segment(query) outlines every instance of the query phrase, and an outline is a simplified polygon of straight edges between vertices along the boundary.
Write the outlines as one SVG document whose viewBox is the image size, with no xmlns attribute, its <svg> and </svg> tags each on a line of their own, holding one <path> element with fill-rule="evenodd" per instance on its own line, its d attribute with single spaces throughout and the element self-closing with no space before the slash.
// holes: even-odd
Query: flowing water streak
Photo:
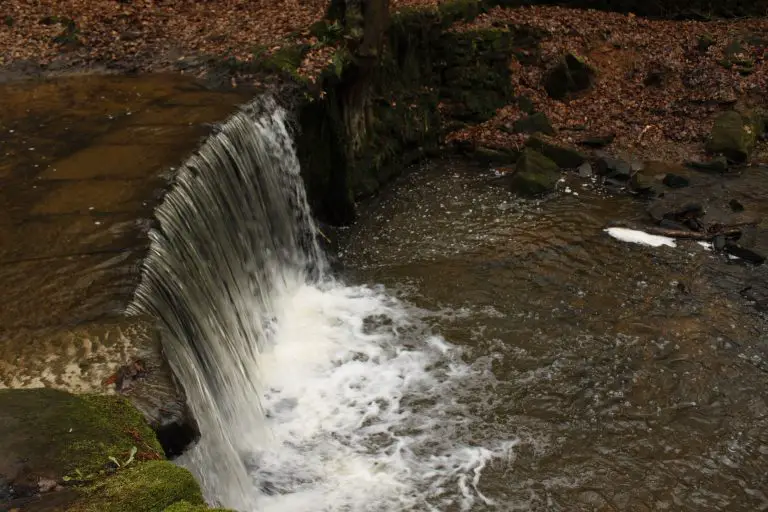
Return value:
<svg viewBox="0 0 768 512">
<path fill-rule="evenodd" d="M 219 478 L 204 485 L 239 506 L 247 506 L 252 502 L 251 482 L 239 454 L 254 451 L 268 433 L 255 431 L 264 423 L 260 400 L 259 358 L 272 323 L 273 299 L 310 278 L 309 272 L 321 273 L 325 264 L 319 248 L 299 172 L 299 166 L 285 122 L 285 112 L 269 100 L 260 99 L 230 118 L 179 170 L 171 189 L 155 213 L 161 228 L 152 231 L 150 252 L 132 310 L 151 313 L 160 319 L 167 331 L 164 349 L 188 396 L 188 401 L 205 437 L 208 470 L 201 474 L 202 478 Z"/>
<path fill-rule="evenodd" d="M 329 277 L 306 200 L 298 164 L 282 109 L 269 100 L 257 100 L 227 121 L 179 171 L 172 188 L 156 213 L 160 227 L 151 233 L 151 248 L 131 311 L 157 316 L 165 328 L 163 343 L 167 357 L 186 392 L 190 408 L 199 424 L 202 438 L 181 462 L 197 474 L 209 499 L 243 511 L 307 512 L 321 510 L 375 511 L 469 509 L 477 502 L 492 504 L 478 488 L 483 467 L 508 451 L 515 442 L 493 442 L 488 446 L 470 446 L 461 442 L 474 422 L 462 397 L 468 380 L 487 377 L 487 370 L 462 363 L 458 350 L 429 332 L 416 311 L 377 288 L 345 286 Z"/>
</svg>

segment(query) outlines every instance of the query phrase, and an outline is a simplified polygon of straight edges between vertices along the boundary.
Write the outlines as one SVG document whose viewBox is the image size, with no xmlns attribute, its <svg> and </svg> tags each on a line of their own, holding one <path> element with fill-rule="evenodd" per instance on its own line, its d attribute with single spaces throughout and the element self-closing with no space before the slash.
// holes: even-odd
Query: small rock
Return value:
<svg viewBox="0 0 768 512">
<path fill-rule="evenodd" d="M 593 171 L 592 166 L 589 162 L 585 162 L 579 166 L 577 170 L 580 177 L 584 178 L 588 178 L 592 176 L 593 175 Z"/>
<path fill-rule="evenodd" d="M 759 265 L 764 264 L 766 257 L 752 250 L 743 247 L 733 242 L 727 242 L 724 247 L 724 252 L 753 264 Z"/>
<path fill-rule="evenodd" d="M 542 133 L 548 135 L 553 135 L 555 131 L 546 115 L 542 113 L 535 113 L 527 117 L 516 120 L 512 126 L 512 131 L 515 133 L 529 133 L 527 134 Z"/>
<path fill-rule="evenodd" d="M 567 169 L 573 169 L 577 168 L 586 162 L 586 156 L 580 152 L 575 148 L 560 144 L 544 136 L 536 134 L 530 137 L 525 145 L 535 150 L 555 162 L 559 167 Z"/>
<path fill-rule="evenodd" d="M 723 251 L 726 245 L 726 239 L 724 235 L 718 235 L 713 238 L 712 243 L 713 249 L 718 252 Z"/>
<path fill-rule="evenodd" d="M 632 173 L 631 170 L 631 165 L 626 161 L 613 157 L 605 156 L 599 158 L 596 163 L 597 170 L 597 174 L 606 177 L 625 181 L 629 180 Z"/>
<path fill-rule="evenodd" d="M 746 209 L 745 208 L 742 203 L 735 199 L 732 199 L 729 201 L 729 205 L 732 211 L 738 213 L 742 212 Z"/>
<path fill-rule="evenodd" d="M 745 116 L 735 111 L 729 111 L 721 114 L 716 118 L 707 145 L 707 151 L 714 154 L 721 154 L 731 161 L 741 163 L 747 161 L 756 144 L 758 134 L 761 130 L 759 123 L 750 116 Z"/>
<path fill-rule="evenodd" d="M 668 173 L 663 180 L 663 184 L 671 188 L 677 189 L 678 188 L 683 188 L 689 186 L 690 182 L 687 178 L 673 173 Z"/>
<path fill-rule="evenodd" d="M 631 175 L 630 184 L 633 191 L 647 195 L 655 195 L 656 191 L 657 180 L 654 177 L 644 173 L 636 172 Z"/>
<path fill-rule="evenodd" d="M 728 162 L 726 157 L 719 156 L 705 162 L 697 162 L 691 161 L 684 163 L 687 167 L 698 170 L 720 173 L 725 173 L 728 169 Z"/>
<path fill-rule="evenodd" d="M 532 197 L 542 195 L 554 191 L 557 183 L 560 178 L 560 173 L 557 164 L 543 155 L 530 148 L 525 148 L 516 164 L 516 171 L 510 181 L 510 186 L 513 191 L 525 196 Z"/>
<path fill-rule="evenodd" d="M 598 135 L 589 137 L 579 141 L 579 144 L 589 147 L 599 149 L 610 145 L 614 140 L 617 134 L 613 133 L 607 133 L 609 134 Z"/>
<path fill-rule="evenodd" d="M 554 68 L 549 71 L 544 81 L 544 86 L 549 96 L 555 99 L 561 100 L 572 94 L 578 93 L 590 89 L 594 84 L 596 72 L 583 58 L 577 56 L 572 53 L 567 53 Z"/>
</svg>

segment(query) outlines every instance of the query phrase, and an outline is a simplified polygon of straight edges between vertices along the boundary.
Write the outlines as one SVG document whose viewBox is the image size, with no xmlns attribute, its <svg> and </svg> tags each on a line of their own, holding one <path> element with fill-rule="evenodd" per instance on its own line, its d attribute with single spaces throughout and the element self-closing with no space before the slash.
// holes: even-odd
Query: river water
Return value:
<svg viewBox="0 0 768 512">
<path fill-rule="evenodd" d="M 559 194 L 542 201 L 517 200 L 489 170 L 457 162 L 435 162 L 401 180 L 370 207 L 342 250 L 341 259 L 348 279 L 368 284 L 381 283 L 394 295 L 420 309 L 419 318 L 445 341 L 462 374 L 449 389 L 436 386 L 432 406 L 460 422 L 439 432 L 440 443 L 495 449 L 473 490 L 488 500 L 475 500 L 473 510 L 759 510 L 768 509 L 768 421 L 765 317 L 738 293 L 747 284 L 766 283 L 766 271 L 736 262 L 728 263 L 696 243 L 678 241 L 677 247 L 654 248 L 620 242 L 602 232 L 611 221 L 642 219 L 646 214 L 642 201 L 605 195 L 588 180 L 561 182 Z M 464 510 L 460 499 L 455 506 L 437 507 L 442 510 Z M 753 187 L 766 187 L 755 177 Z"/>
<path fill-rule="evenodd" d="M 237 117 L 181 168 L 153 236 L 155 258 L 145 263 L 144 303 L 173 333 L 164 340 L 165 351 L 184 384 L 202 430 L 201 442 L 179 460 L 199 477 L 210 500 L 236 509 L 275 512 L 685 510 L 768 510 L 768 363 L 765 306 L 751 291 L 767 290 L 768 270 L 727 260 L 694 242 L 678 241 L 675 247 L 649 247 L 617 241 L 603 231 L 611 222 L 640 220 L 648 216 L 641 200 L 607 194 L 589 181 L 567 176 L 553 196 L 532 202 L 515 197 L 492 170 L 462 161 L 435 161 L 408 172 L 362 208 L 360 222 L 336 234 L 339 242 L 325 259 L 314 242 L 323 237 L 309 217 L 293 150 L 280 109 L 262 106 Z M 3 190 L 3 272 L 11 286 L 2 340 L 18 348 L 22 329 L 81 321 L 123 305 L 139 278 L 135 260 L 147 245 L 138 226 L 128 238 L 110 230 L 113 210 L 133 224 L 146 217 L 156 201 L 144 201 L 168 167 L 175 167 L 202 132 L 192 125 L 218 119 L 239 99 L 172 83 L 157 98 L 158 82 L 137 80 L 120 89 L 114 79 L 64 83 L 65 112 L 96 121 L 55 124 L 60 117 L 46 104 L 39 108 L 52 122 L 40 123 L 32 106 L 53 96 L 45 91 L 4 116 L 6 166 L 0 167 Z M 28 294 L 30 275 L 44 274 L 43 255 L 71 263 L 73 253 L 124 254 L 133 249 L 131 264 L 120 264 L 128 278 L 94 281 L 106 262 L 85 260 L 55 294 Z M 747 207 L 765 215 L 768 180 L 758 173 L 737 181 Z M 80 219 L 100 237 L 57 234 Z M 55 310 L 36 305 L 59 295 L 70 301 Z M 51 346 L 25 342 L 45 362 Z M 29 225 L 45 221 L 47 238 L 32 236 Z M 122 203 L 104 190 L 136 190 Z M 110 111 L 102 100 L 111 94 L 125 95 Z M 154 157 L 128 165 L 126 155 Z M 14 298 L 32 296 L 34 305 Z"/>
</svg>

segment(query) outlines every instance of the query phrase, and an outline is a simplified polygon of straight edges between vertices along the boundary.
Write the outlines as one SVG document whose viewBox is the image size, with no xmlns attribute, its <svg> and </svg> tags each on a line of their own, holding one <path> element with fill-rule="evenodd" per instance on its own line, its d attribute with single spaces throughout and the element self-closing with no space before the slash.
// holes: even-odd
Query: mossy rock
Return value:
<svg viewBox="0 0 768 512">
<path fill-rule="evenodd" d="M 534 197 L 553 192 L 557 183 L 560 178 L 560 172 L 557 164 L 545 156 L 529 148 L 525 148 L 522 153 L 516 164 L 516 169 L 510 181 L 512 191 L 527 197 Z"/>
<path fill-rule="evenodd" d="M 75 395 L 52 389 L 32 389 L 28 390 L 0 390 L 0 474 L 12 482 L 21 480 L 35 484 L 40 477 L 60 481 L 65 478 L 88 480 L 95 478 L 113 466 L 110 457 L 125 462 L 134 446 L 138 450 L 136 459 L 162 457 L 162 448 L 141 413 L 121 397 L 93 395 Z"/>
<path fill-rule="evenodd" d="M 719 115 L 715 120 L 711 134 L 707 144 L 707 152 L 723 155 L 733 162 L 742 163 L 747 161 L 757 142 L 758 136 L 762 128 L 757 116 L 749 114 L 744 114 L 734 111 L 728 111 Z"/>
<path fill-rule="evenodd" d="M 217 508 L 210 508 L 204 505 L 198 505 L 190 503 L 186 501 L 180 501 L 166 508 L 163 512 L 236 512 L 229 509 Z"/>
<path fill-rule="evenodd" d="M 189 471 L 168 461 L 150 461 L 118 471 L 114 476 L 102 480 L 84 492 L 81 498 L 68 508 L 68 512 L 162 512 L 177 503 L 182 501 L 191 506 L 204 507 L 205 503 L 198 484 Z M 178 510 L 207 510 L 204 508 L 187 509 L 182 508 Z"/>
<path fill-rule="evenodd" d="M 556 163 L 559 167 L 567 169 L 574 169 L 586 162 L 587 157 L 576 148 L 557 143 L 550 139 L 541 135 L 537 134 L 530 137 L 525 145 L 535 150 Z"/>
</svg>

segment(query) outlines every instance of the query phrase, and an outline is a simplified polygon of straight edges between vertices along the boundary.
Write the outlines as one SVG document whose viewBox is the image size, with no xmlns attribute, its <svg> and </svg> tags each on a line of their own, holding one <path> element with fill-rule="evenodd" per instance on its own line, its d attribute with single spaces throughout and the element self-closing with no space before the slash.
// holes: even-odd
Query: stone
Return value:
<svg viewBox="0 0 768 512">
<path fill-rule="evenodd" d="M 690 182 L 687 178 L 673 173 L 668 173 L 663 179 L 663 184 L 671 188 L 683 188 L 689 186 Z"/>
<path fill-rule="evenodd" d="M 758 253 L 753 250 L 742 247 L 734 242 L 727 242 L 723 248 L 724 252 L 732 256 L 734 256 L 755 265 L 762 265 L 766 259 L 763 255 Z"/>
<path fill-rule="evenodd" d="M 516 152 L 499 149 L 491 148 L 483 146 L 480 146 L 475 148 L 472 154 L 475 159 L 483 163 L 509 164 L 513 163 L 517 160 L 518 156 Z"/>
<path fill-rule="evenodd" d="M 557 183 L 560 178 L 560 172 L 556 163 L 543 155 L 530 148 L 525 148 L 516 164 L 516 169 L 510 181 L 510 186 L 513 191 L 528 197 L 533 197 L 545 194 L 554 191 Z"/>
<path fill-rule="evenodd" d="M 610 145 L 614 140 L 617 134 L 613 133 L 606 133 L 608 134 L 597 135 L 588 137 L 579 141 L 579 144 L 589 147 L 599 149 Z"/>
<path fill-rule="evenodd" d="M 621 180 L 625 181 L 629 180 L 632 174 L 631 164 L 621 159 L 609 156 L 602 156 L 596 161 L 597 173 L 598 175 L 617 180 Z"/>
<path fill-rule="evenodd" d="M 542 133 L 548 135 L 554 135 L 555 131 L 546 115 L 542 113 L 535 113 L 531 115 L 517 120 L 512 125 L 512 131 L 515 133 L 529 133 L 527 134 Z"/>
<path fill-rule="evenodd" d="M 741 202 L 735 199 L 732 199 L 729 201 L 729 205 L 732 211 L 738 213 L 742 212 L 746 209 L 745 208 Z"/>
<path fill-rule="evenodd" d="M 585 162 L 579 166 L 577 170 L 580 177 L 584 178 L 588 178 L 592 176 L 593 175 L 593 171 L 592 166 L 589 162 Z"/>
<path fill-rule="evenodd" d="M 646 195 L 656 195 L 656 187 L 658 183 L 654 176 L 640 172 L 636 172 L 632 174 L 630 181 L 630 185 L 633 191 L 639 193 Z"/>
<path fill-rule="evenodd" d="M 724 235 L 718 235 L 713 238 L 712 243 L 713 249 L 718 252 L 723 251 L 726 245 L 726 239 Z"/>
<path fill-rule="evenodd" d="M 572 53 L 568 53 L 561 59 L 557 65 L 548 72 L 544 80 L 544 87 L 551 98 L 559 100 L 566 99 L 568 96 L 589 90 L 594 84 L 596 73 L 595 69 L 591 66 L 582 58 Z"/>
<path fill-rule="evenodd" d="M 531 148 L 555 162 L 559 167 L 567 169 L 575 169 L 585 163 L 587 159 L 585 155 L 580 152 L 576 148 L 560 144 L 549 138 L 539 134 L 535 134 L 528 139 L 525 146 Z"/>
<path fill-rule="evenodd" d="M 756 144 L 758 135 L 761 130 L 758 122 L 753 116 L 741 114 L 735 111 L 728 111 L 719 115 L 715 120 L 707 145 L 707 151 L 711 153 L 725 156 L 728 160 L 738 163 L 742 163 L 747 161 Z"/>
<path fill-rule="evenodd" d="M 722 156 L 718 156 L 708 161 L 702 162 L 691 161 L 685 162 L 685 166 L 694 169 L 702 171 L 718 173 L 725 173 L 728 169 L 728 161 L 726 157 Z"/>
</svg>

